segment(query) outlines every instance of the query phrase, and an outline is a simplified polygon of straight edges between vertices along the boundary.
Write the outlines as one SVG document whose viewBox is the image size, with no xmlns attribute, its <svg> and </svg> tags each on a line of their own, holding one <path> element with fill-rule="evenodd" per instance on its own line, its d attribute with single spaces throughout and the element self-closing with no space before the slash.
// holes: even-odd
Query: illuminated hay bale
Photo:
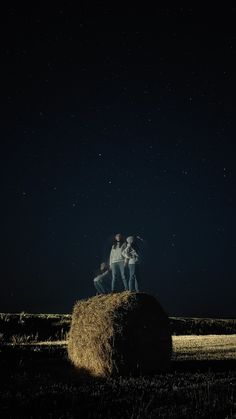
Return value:
<svg viewBox="0 0 236 419">
<path fill-rule="evenodd" d="M 103 377 L 118 374 L 122 375 L 131 374 L 147 374 L 160 372 L 168 369 L 172 351 L 172 342 L 168 318 L 161 306 L 154 297 L 144 293 L 137 293 L 124 292 L 105 295 L 101 295 L 82 301 L 78 301 L 74 306 L 69 334 L 68 353 L 69 358 L 78 371 L 86 372 L 94 376 L 99 376 Z"/>
</svg>

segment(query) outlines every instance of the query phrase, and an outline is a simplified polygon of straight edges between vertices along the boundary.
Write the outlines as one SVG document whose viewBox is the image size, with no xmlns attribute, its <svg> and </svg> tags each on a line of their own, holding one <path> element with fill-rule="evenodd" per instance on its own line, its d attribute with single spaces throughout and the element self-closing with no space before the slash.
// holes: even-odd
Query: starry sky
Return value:
<svg viewBox="0 0 236 419">
<path fill-rule="evenodd" d="M 235 183 L 236 179 L 235 159 L 236 35 L 234 25 L 210 27 L 206 22 L 193 22 L 191 9 L 159 10 L 160 23 L 165 17 L 165 23 L 154 32 L 144 31 L 141 25 L 134 30 L 120 25 L 95 25 L 96 7 L 92 19 L 85 8 L 75 15 L 70 1 L 69 7 L 59 6 L 52 11 L 45 12 L 36 8 L 26 11 L 11 7 L 7 9 L 3 25 L 4 39 L 2 43 L 1 134 L 1 256 L 0 273 L 1 281 L 0 312 L 71 312 L 75 300 L 95 295 L 92 278 L 101 261 L 108 257 L 112 236 L 117 233 L 140 235 L 144 240 L 140 245 L 142 249 L 142 290 L 154 294 L 170 315 L 232 317 L 236 315 L 234 297 L 236 289 Z"/>
</svg>

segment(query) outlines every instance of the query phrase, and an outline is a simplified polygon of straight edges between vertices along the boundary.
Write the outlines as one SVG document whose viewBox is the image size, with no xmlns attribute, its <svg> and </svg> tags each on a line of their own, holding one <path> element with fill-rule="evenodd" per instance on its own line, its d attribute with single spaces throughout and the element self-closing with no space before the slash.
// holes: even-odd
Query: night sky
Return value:
<svg viewBox="0 0 236 419">
<path fill-rule="evenodd" d="M 52 12 L 38 9 L 24 11 L 10 6 L 2 22 L 1 65 L 2 74 L 1 101 L 1 217 L 0 312 L 71 312 L 75 300 L 95 295 L 93 284 L 94 271 L 108 255 L 112 236 L 117 233 L 140 235 L 144 240 L 142 246 L 142 290 L 154 294 L 170 315 L 226 317 L 235 317 L 236 233 L 235 170 L 236 132 L 235 104 L 236 92 L 236 32 L 233 26 L 211 26 L 191 19 L 192 10 L 159 10 L 159 22 L 164 19 L 155 32 L 144 31 L 141 25 L 133 31 L 115 24 L 113 29 L 95 23 L 96 7 L 91 19 L 85 8 L 76 14 L 72 7 L 57 6 Z"/>
</svg>

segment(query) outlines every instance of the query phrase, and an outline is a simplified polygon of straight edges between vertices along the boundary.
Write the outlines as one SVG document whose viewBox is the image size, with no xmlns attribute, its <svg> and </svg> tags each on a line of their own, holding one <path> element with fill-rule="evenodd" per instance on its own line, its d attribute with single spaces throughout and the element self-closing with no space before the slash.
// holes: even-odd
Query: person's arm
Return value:
<svg viewBox="0 0 236 419">
<path fill-rule="evenodd" d="M 130 255 L 129 257 L 127 250 L 128 252 L 129 246 L 128 244 L 127 246 L 125 246 L 121 253 L 125 260 L 124 261 L 125 265 L 127 265 L 129 261 Z"/>
<path fill-rule="evenodd" d="M 134 260 L 135 258 L 136 263 L 138 261 L 139 257 L 139 256 L 135 249 L 132 248 L 131 253 L 132 256 L 131 256 Z"/>
<path fill-rule="evenodd" d="M 111 249 L 109 261 L 109 266 L 111 269 L 111 265 L 113 257 L 113 246 Z"/>
<path fill-rule="evenodd" d="M 127 252 L 127 247 L 125 247 L 122 251 L 121 253 L 122 255 L 125 259 L 129 258 Z"/>
</svg>

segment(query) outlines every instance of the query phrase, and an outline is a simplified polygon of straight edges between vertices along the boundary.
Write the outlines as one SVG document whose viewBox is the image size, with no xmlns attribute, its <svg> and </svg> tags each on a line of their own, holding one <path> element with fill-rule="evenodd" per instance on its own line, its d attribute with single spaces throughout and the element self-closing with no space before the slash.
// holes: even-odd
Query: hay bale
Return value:
<svg viewBox="0 0 236 419">
<path fill-rule="evenodd" d="M 74 306 L 69 334 L 68 353 L 69 358 L 78 371 L 85 371 L 91 375 L 104 377 L 113 375 L 142 374 L 150 374 L 168 370 L 172 351 L 172 342 L 168 317 L 159 303 L 153 296 L 143 293 L 122 292 L 113 294 L 96 296 L 87 300 L 77 302 Z"/>
</svg>

